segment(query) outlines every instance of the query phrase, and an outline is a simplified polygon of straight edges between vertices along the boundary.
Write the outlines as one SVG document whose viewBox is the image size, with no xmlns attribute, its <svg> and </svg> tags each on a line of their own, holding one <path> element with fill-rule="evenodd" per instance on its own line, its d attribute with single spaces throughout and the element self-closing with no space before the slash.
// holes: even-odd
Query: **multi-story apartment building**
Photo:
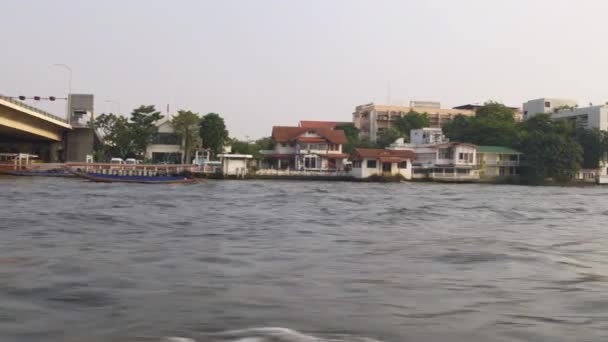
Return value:
<svg viewBox="0 0 608 342">
<path fill-rule="evenodd" d="M 531 100 L 523 104 L 524 114 L 524 119 L 528 119 L 539 113 L 549 113 L 553 119 L 559 119 L 572 121 L 579 127 L 590 129 L 595 128 L 602 130 L 608 130 L 608 104 L 594 105 L 591 104 L 586 107 L 579 107 L 578 103 L 573 100 L 542 98 L 541 99 Z"/>
<path fill-rule="evenodd" d="M 384 131 L 390 128 L 396 119 L 412 111 L 428 114 L 430 119 L 430 127 L 439 128 L 445 123 L 451 120 L 457 115 L 471 116 L 475 114 L 475 110 L 463 109 L 445 109 L 440 107 L 440 103 L 434 102 L 418 102 L 412 101 L 409 106 L 380 105 L 372 103 L 357 106 L 353 114 L 353 123 L 360 131 L 361 137 L 370 139 L 372 141 L 376 141 L 379 135 Z"/>
</svg>

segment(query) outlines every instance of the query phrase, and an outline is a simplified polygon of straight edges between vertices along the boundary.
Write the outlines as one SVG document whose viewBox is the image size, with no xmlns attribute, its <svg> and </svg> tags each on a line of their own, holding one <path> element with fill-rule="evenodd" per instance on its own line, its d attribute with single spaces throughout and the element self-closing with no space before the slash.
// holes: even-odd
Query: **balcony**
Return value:
<svg viewBox="0 0 608 342">
<path fill-rule="evenodd" d="M 483 164 L 478 164 L 478 167 L 486 166 L 495 167 L 516 167 L 520 166 L 520 162 L 515 160 L 513 161 L 509 160 L 507 161 L 486 161 L 481 163 Z"/>
</svg>

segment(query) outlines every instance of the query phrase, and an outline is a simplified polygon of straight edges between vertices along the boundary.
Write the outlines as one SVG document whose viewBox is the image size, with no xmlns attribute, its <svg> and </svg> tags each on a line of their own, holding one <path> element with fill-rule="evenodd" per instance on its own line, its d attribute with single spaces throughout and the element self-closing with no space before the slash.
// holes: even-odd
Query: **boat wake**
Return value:
<svg viewBox="0 0 608 342">
<path fill-rule="evenodd" d="M 317 336 L 309 335 L 291 329 L 276 327 L 265 327 L 263 328 L 258 328 L 235 330 L 217 333 L 205 334 L 196 339 L 179 337 L 168 337 L 162 342 L 382 342 L 374 339 L 341 334 L 321 335 Z"/>
</svg>

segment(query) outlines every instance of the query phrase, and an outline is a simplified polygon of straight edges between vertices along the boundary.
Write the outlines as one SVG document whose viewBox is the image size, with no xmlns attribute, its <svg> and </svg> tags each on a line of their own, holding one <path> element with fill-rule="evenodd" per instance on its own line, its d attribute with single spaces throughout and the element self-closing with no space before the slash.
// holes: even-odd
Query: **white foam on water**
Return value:
<svg viewBox="0 0 608 342">
<path fill-rule="evenodd" d="M 291 329 L 278 327 L 264 327 L 256 328 L 233 330 L 211 334 L 207 334 L 208 337 L 212 337 L 212 342 L 299 342 L 382 342 L 369 338 L 345 335 L 336 335 L 319 337 L 305 334 Z M 205 339 L 205 342 L 209 341 Z"/>
<path fill-rule="evenodd" d="M 240 339 L 233 342 L 263 342 L 263 340 L 257 337 L 252 337 L 254 338 L 249 337 L 245 337 L 247 338 Z"/>
<path fill-rule="evenodd" d="M 175 337 L 168 337 L 164 340 L 167 342 L 197 342 L 194 340 L 189 338 Z"/>
</svg>

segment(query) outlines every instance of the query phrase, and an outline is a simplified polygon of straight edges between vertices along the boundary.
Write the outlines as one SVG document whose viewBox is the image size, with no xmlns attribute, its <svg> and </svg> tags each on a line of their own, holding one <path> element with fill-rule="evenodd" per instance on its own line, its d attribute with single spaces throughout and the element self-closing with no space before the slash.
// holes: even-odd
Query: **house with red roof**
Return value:
<svg viewBox="0 0 608 342">
<path fill-rule="evenodd" d="M 274 126 L 271 137 L 274 143 L 274 149 L 259 151 L 263 158 L 261 162 L 261 168 L 266 169 L 308 171 L 339 171 L 343 170 L 345 161 L 348 156 L 342 152 L 343 145 L 347 143 L 347 138 L 342 130 L 337 130 L 327 127 L 310 127 Z"/>
<path fill-rule="evenodd" d="M 412 179 L 412 163 L 416 157 L 416 152 L 409 150 L 370 149 L 368 148 L 357 148 L 352 153 L 349 159 L 352 163 L 351 175 L 355 178 L 362 179 L 372 176 L 395 176 L 400 175 L 407 179 Z"/>
</svg>

